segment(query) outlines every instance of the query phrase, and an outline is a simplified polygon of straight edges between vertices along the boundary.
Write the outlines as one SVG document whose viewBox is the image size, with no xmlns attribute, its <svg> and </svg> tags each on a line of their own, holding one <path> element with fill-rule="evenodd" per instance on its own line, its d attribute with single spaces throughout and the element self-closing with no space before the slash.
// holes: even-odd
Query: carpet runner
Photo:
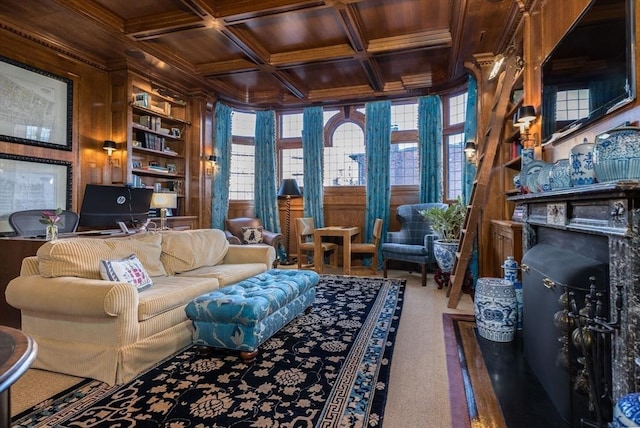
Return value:
<svg viewBox="0 0 640 428">
<path fill-rule="evenodd" d="M 134 427 L 313 427 L 360 427 L 381 426 L 386 400 L 392 353 L 403 303 L 405 280 L 323 275 L 317 288 L 316 299 L 311 313 L 296 318 L 261 346 L 258 358 L 252 363 L 243 363 L 235 353 L 217 349 L 209 355 L 199 354 L 195 347 L 189 347 L 164 361 L 126 384 L 115 386 L 88 380 L 16 416 L 12 421 L 13 427 Z"/>
</svg>

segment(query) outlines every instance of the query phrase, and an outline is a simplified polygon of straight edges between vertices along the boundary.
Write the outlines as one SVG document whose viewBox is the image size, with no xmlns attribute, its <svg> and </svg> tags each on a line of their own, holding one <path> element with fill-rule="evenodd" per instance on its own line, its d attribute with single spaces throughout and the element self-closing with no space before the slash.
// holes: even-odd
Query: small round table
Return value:
<svg viewBox="0 0 640 428">
<path fill-rule="evenodd" d="M 0 428 L 11 427 L 10 392 L 10 386 L 23 375 L 30 366 L 35 358 L 37 351 L 37 344 L 32 338 L 23 333 L 19 330 L 5 326 L 0 326 Z"/>
</svg>

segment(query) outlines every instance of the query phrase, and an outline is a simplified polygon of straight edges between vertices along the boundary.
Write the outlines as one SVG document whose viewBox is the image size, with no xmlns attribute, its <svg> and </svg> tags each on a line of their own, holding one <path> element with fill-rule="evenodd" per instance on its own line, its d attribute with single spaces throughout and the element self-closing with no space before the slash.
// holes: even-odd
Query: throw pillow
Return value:
<svg viewBox="0 0 640 428">
<path fill-rule="evenodd" d="M 263 228 L 260 226 L 258 227 L 242 227 L 243 241 L 244 244 L 257 244 L 263 242 L 263 236 L 262 232 Z"/>
<path fill-rule="evenodd" d="M 125 282 L 134 285 L 139 292 L 148 288 L 153 284 L 151 278 L 149 277 L 142 264 L 134 253 L 129 256 L 120 260 L 101 260 L 100 265 L 100 273 L 103 280 L 121 282 Z"/>
</svg>

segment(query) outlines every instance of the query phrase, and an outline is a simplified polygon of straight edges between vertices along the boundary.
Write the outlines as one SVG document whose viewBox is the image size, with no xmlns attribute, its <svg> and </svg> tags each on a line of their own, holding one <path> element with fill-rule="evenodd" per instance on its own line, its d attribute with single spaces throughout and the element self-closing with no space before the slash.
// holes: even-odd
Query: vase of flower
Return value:
<svg viewBox="0 0 640 428">
<path fill-rule="evenodd" d="M 58 226 L 54 224 L 51 224 L 46 226 L 46 240 L 53 240 L 57 239 L 58 235 Z"/>
<path fill-rule="evenodd" d="M 54 211 L 43 211 L 41 218 L 39 222 L 46 225 L 45 236 L 47 240 L 54 240 L 58 238 L 58 230 L 59 226 L 62 226 L 63 221 L 62 212 L 62 208 L 58 208 Z"/>
</svg>

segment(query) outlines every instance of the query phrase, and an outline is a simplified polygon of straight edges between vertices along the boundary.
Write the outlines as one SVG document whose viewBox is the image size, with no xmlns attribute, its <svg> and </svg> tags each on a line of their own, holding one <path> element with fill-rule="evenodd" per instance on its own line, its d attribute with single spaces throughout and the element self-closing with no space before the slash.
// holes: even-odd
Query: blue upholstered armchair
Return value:
<svg viewBox="0 0 640 428">
<path fill-rule="evenodd" d="M 433 249 L 433 241 L 438 237 L 432 230 L 430 222 L 417 211 L 434 207 L 446 208 L 448 206 L 443 203 L 425 203 L 420 204 L 402 205 L 397 208 L 396 216 L 401 225 L 401 230 L 394 232 L 388 232 L 386 239 L 382 246 L 382 250 L 384 259 L 384 277 L 387 277 L 387 265 L 390 260 L 395 260 L 413 263 L 420 265 L 422 276 L 422 285 L 426 286 L 427 265 L 435 263 L 435 259 Z"/>
</svg>

